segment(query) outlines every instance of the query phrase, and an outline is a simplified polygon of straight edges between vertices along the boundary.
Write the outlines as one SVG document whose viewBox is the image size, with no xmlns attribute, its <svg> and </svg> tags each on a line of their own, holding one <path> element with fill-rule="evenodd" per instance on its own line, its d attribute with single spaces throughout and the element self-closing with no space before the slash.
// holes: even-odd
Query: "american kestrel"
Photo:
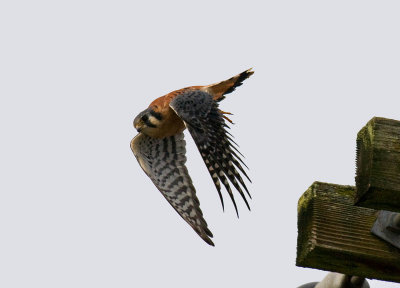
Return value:
<svg viewBox="0 0 400 288">
<path fill-rule="evenodd" d="M 139 134 L 132 139 L 130 146 L 141 167 L 162 194 L 183 219 L 189 224 L 206 243 L 213 246 L 212 235 L 203 216 L 194 186 L 185 165 L 186 159 L 186 151 L 183 130 L 187 127 L 194 140 L 211 176 L 220 198 L 224 210 L 224 204 L 221 189 L 220 180 L 230 196 L 237 214 L 238 212 L 234 197 L 228 179 L 242 197 L 249 210 L 250 208 L 242 187 L 251 199 L 250 193 L 237 169 L 251 182 L 241 164 L 247 167 L 240 158 L 238 154 L 242 155 L 233 144 L 235 144 L 226 128 L 229 128 L 225 120 L 232 122 L 226 115 L 231 113 L 220 110 L 218 102 L 224 99 L 226 94 L 233 92 L 246 79 L 254 73 L 249 69 L 225 81 L 205 86 L 193 86 L 174 91 L 155 100 L 148 107 L 135 118 L 133 123 Z"/>
</svg>

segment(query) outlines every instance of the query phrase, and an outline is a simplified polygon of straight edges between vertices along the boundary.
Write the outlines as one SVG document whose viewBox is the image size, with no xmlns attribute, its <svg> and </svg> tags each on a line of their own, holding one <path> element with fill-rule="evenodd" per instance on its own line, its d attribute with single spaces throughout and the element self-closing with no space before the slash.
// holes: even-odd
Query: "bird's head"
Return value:
<svg viewBox="0 0 400 288">
<path fill-rule="evenodd" d="M 162 117 L 160 113 L 156 112 L 151 108 L 150 107 L 138 114 L 135 118 L 133 123 L 134 127 L 139 133 L 141 132 L 147 135 L 151 135 L 153 131 L 151 131 L 157 129 L 162 119 Z"/>
</svg>

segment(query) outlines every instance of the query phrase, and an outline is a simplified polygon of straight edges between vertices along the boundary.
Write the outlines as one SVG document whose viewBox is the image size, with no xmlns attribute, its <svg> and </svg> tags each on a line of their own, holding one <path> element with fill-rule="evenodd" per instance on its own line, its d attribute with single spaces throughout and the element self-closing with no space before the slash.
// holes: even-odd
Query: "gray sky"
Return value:
<svg viewBox="0 0 400 288">
<path fill-rule="evenodd" d="M 242 287 L 294 287 L 323 278 L 327 272 L 296 267 L 297 200 L 313 181 L 355 185 L 355 135 L 372 116 L 399 119 L 400 71 L 400 5 L 398 1 L 142 1 L 81 1 L 2 1 L 0 5 L 0 96 L 1 149 L 0 214 L 0 287 L 7 287 Z M 233 132 L 250 169 L 252 200 L 250 213 L 238 197 L 240 219 L 236 218 L 233 207 L 226 196 L 226 212 L 222 211 L 217 193 L 192 139 L 186 133 L 188 165 L 206 219 L 214 235 L 215 248 L 207 246 L 174 211 L 141 170 L 129 148 L 129 142 L 136 133 L 132 126 L 133 118 L 155 98 L 185 86 L 209 84 L 226 79 L 253 66 L 256 73 L 221 103 L 221 109 L 235 113 Z M 400 286 L 391 283 L 371 281 L 372 288 Z"/>
</svg>

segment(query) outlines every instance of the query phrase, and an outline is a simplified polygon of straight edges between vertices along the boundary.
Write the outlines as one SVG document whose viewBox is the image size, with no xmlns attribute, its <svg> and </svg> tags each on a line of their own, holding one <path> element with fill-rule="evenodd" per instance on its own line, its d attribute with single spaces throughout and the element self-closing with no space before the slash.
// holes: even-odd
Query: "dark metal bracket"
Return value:
<svg viewBox="0 0 400 288">
<path fill-rule="evenodd" d="M 400 213 L 390 212 L 391 211 L 380 210 L 377 219 L 374 224 L 371 231 L 372 233 L 382 239 L 399 249 L 400 249 Z"/>
</svg>

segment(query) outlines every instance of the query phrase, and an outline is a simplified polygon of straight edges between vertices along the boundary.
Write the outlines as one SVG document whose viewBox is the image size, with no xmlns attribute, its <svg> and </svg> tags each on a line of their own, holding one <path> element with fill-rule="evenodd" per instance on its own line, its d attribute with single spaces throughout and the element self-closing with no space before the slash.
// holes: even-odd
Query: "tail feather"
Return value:
<svg viewBox="0 0 400 288">
<path fill-rule="evenodd" d="M 236 87 L 242 85 L 243 81 L 248 78 L 254 73 L 251 68 L 227 80 L 206 86 L 205 87 L 206 91 L 213 95 L 213 99 L 218 102 L 224 99 L 226 94 L 230 93 L 234 91 Z"/>
</svg>

